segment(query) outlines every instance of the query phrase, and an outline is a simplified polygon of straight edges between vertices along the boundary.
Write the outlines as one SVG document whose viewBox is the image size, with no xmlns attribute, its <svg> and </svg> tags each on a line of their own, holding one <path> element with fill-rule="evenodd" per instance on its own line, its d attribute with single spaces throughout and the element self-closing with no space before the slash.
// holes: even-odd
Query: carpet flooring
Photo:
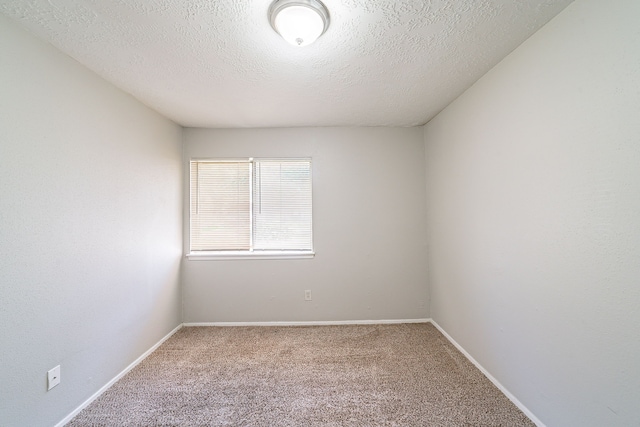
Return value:
<svg viewBox="0 0 640 427">
<path fill-rule="evenodd" d="M 532 422 L 430 324 L 282 327 L 186 327 L 181 329 L 142 362 L 75 417 L 67 426 L 322 426 L 535 426 Z"/>
</svg>

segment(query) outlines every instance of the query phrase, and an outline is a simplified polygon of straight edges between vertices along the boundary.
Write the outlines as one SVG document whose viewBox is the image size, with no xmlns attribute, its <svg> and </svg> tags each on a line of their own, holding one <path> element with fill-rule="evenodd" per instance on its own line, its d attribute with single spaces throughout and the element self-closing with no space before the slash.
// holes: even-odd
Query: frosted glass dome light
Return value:
<svg viewBox="0 0 640 427">
<path fill-rule="evenodd" d="M 327 9 L 320 1 L 314 0 L 275 0 L 271 5 L 269 9 L 269 16 L 270 22 L 275 31 L 279 33 L 286 41 L 295 46 L 305 46 L 313 42 L 325 32 L 329 25 L 329 15 Z"/>
</svg>

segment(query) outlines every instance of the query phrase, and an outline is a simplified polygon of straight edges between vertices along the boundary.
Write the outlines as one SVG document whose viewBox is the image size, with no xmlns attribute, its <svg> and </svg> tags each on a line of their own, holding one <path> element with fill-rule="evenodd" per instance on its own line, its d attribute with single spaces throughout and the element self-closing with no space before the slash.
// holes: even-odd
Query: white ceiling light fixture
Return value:
<svg viewBox="0 0 640 427">
<path fill-rule="evenodd" d="M 271 25 L 285 40 L 295 46 L 305 46 L 312 43 L 326 31 L 329 25 L 330 20 L 328 11 L 324 4 L 318 0 L 275 0 L 271 5 L 268 12 Z"/>
</svg>

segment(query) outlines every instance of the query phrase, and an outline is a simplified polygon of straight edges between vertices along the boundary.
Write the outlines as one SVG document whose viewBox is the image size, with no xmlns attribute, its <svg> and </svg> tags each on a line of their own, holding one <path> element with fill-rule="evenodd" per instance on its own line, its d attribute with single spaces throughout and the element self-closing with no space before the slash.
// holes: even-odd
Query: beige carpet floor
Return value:
<svg viewBox="0 0 640 427">
<path fill-rule="evenodd" d="M 72 420 L 67 426 L 436 426 L 535 426 L 532 422 L 430 324 L 286 327 L 184 327 Z"/>
</svg>

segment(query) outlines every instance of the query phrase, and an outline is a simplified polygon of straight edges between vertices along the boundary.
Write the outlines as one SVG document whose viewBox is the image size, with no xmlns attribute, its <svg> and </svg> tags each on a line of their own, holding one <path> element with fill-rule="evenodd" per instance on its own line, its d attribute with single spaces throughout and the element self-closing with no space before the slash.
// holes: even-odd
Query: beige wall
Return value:
<svg viewBox="0 0 640 427">
<path fill-rule="evenodd" d="M 578 0 L 522 45 L 425 127 L 431 316 L 479 362 L 548 427 L 625 426 L 640 425 L 640 137 L 640 2 L 633 0 Z"/>
<path fill-rule="evenodd" d="M 185 168 L 190 157 L 311 157 L 313 170 L 313 215 L 315 259 L 305 260 L 183 261 L 184 322 L 325 321 L 387 319 L 415 319 L 428 317 L 428 294 L 426 285 L 424 216 L 425 212 L 424 177 L 424 148 L 421 128 L 295 128 L 289 129 L 213 130 L 187 128 L 184 133 L 185 151 Z M 312 290 L 312 302 L 304 302 L 304 289 Z M 188 222 L 185 220 L 185 246 L 188 236 Z"/>
<path fill-rule="evenodd" d="M 179 279 L 182 209 L 180 128 L 118 90 L 49 45 L 38 40 L 0 14 L 0 426 L 54 426 L 181 322 Z M 46 392 L 46 372 L 61 364 L 61 384 Z"/>
</svg>

